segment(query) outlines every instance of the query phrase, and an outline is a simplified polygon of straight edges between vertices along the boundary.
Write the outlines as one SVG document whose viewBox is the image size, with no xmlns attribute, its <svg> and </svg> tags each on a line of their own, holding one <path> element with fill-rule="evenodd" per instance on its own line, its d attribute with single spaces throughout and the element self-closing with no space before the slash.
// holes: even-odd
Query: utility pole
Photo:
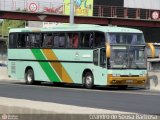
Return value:
<svg viewBox="0 0 160 120">
<path fill-rule="evenodd" d="M 70 0 L 70 24 L 73 25 L 74 23 L 74 0 Z"/>
<path fill-rule="evenodd" d="M 4 31 L 4 18 L 2 22 L 1 35 L 3 39 L 4 35 L 4 33 L 3 35 Z"/>
</svg>

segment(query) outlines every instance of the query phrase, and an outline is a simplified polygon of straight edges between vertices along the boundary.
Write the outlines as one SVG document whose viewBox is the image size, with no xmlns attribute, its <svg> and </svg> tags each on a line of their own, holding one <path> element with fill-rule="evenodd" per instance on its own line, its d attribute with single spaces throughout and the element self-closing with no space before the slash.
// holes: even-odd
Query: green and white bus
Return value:
<svg viewBox="0 0 160 120">
<path fill-rule="evenodd" d="M 135 29 L 112 26 L 87 25 L 83 24 L 80 25 L 76 24 L 71 26 L 69 25 L 63 25 L 57 26 L 53 28 L 18 28 L 10 29 L 9 35 L 8 56 L 8 74 L 10 78 L 25 80 L 27 84 L 32 84 L 43 81 L 49 81 L 55 83 L 65 83 L 82 84 L 87 88 L 91 88 L 95 85 L 104 85 L 126 87 L 129 85 L 138 86 L 142 86 L 146 84 L 147 78 L 147 64 L 146 45 L 143 34 L 141 31 Z"/>
</svg>

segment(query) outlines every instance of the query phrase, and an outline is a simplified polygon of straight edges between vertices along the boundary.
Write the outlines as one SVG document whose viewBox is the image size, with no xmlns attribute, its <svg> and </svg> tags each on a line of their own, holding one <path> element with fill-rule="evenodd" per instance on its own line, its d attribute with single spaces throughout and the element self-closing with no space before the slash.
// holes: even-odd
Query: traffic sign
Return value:
<svg viewBox="0 0 160 120">
<path fill-rule="evenodd" d="M 38 5 L 35 3 L 30 3 L 29 7 L 29 11 L 34 12 L 36 12 L 38 8 Z"/>
<path fill-rule="evenodd" d="M 156 20 L 160 18 L 159 13 L 158 11 L 153 11 L 152 14 L 152 19 Z"/>
</svg>

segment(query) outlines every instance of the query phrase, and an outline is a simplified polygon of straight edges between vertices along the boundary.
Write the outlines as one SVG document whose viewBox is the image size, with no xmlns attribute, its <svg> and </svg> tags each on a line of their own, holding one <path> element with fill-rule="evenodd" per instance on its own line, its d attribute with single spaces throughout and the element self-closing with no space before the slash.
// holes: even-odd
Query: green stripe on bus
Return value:
<svg viewBox="0 0 160 120">
<path fill-rule="evenodd" d="M 45 73 L 49 79 L 50 81 L 57 82 L 61 82 L 61 81 L 58 77 L 57 75 L 52 68 L 48 62 L 39 62 L 40 65 Z M 33 49 L 31 50 L 33 54 L 37 60 L 46 60 L 46 59 L 40 49 Z"/>
</svg>

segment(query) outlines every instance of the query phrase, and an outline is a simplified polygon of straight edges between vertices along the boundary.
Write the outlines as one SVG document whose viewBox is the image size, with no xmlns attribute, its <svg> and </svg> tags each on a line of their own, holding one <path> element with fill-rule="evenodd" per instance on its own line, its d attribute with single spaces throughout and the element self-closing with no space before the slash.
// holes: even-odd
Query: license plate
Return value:
<svg viewBox="0 0 160 120">
<path fill-rule="evenodd" d="M 126 80 L 127 83 L 133 83 L 133 80 Z"/>
</svg>

